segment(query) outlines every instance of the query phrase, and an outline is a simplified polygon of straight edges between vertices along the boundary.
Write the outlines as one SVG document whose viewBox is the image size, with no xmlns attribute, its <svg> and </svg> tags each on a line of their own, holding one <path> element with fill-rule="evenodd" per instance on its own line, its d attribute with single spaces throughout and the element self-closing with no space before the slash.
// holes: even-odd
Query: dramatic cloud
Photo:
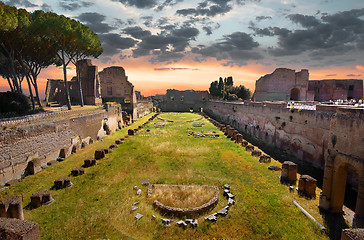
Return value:
<svg viewBox="0 0 364 240">
<path fill-rule="evenodd" d="M 148 30 L 144 30 L 140 27 L 130 27 L 123 29 L 123 31 L 126 34 L 128 34 L 137 39 L 142 39 L 144 37 L 150 36 L 152 35 L 150 31 Z"/>
<path fill-rule="evenodd" d="M 228 65 L 244 65 L 247 61 L 252 60 L 257 60 L 263 57 L 257 52 L 252 50 L 255 48 L 259 46 L 259 45 L 250 35 L 243 32 L 235 32 L 229 35 L 225 35 L 224 38 L 210 46 L 199 46 L 192 49 L 192 52 L 198 54 L 202 55 L 204 57 L 213 57 L 219 60 L 230 60 Z"/>
<path fill-rule="evenodd" d="M 120 35 L 112 33 L 107 33 L 109 34 L 99 34 L 99 38 L 103 48 L 104 49 L 103 56 L 111 56 L 117 54 L 123 49 L 128 49 L 134 47 L 137 42 L 133 39 L 131 38 L 121 37 Z"/>
<path fill-rule="evenodd" d="M 34 4 L 27 0 L 10 0 L 12 1 L 3 2 L 6 4 L 12 6 L 19 7 L 23 7 L 30 8 L 39 6 L 35 4 Z"/>
<path fill-rule="evenodd" d="M 314 16 L 310 16 L 298 14 L 292 14 L 287 16 L 292 22 L 300 24 L 304 27 L 306 27 L 306 28 L 318 26 L 320 23 L 320 21 L 316 18 Z"/>
<path fill-rule="evenodd" d="M 119 2 L 125 5 L 130 6 L 131 6 L 143 9 L 150 8 L 152 8 L 156 6 L 158 2 L 155 0 L 113 0 L 111 1 L 118 2 Z"/>
<path fill-rule="evenodd" d="M 197 16 L 204 16 L 213 17 L 217 15 L 222 15 L 232 10 L 232 8 L 231 4 L 228 4 L 232 1 L 230 0 L 213 0 L 209 1 L 205 0 L 207 1 L 200 2 L 197 7 L 198 8 L 189 8 L 177 10 L 176 13 L 183 16 L 190 16 L 188 15 Z"/>
<path fill-rule="evenodd" d="M 94 3 L 93 2 L 89 2 L 78 0 L 63 0 L 59 2 L 59 5 L 62 9 L 70 11 L 75 11 L 81 9 L 79 8 L 88 7 L 94 5 Z"/>
<path fill-rule="evenodd" d="M 204 26 L 203 29 L 206 33 L 206 35 L 211 35 L 212 33 L 212 28 L 207 26 Z"/>
<path fill-rule="evenodd" d="M 172 6 L 173 6 L 179 3 L 179 2 L 183 2 L 183 0 L 166 0 L 156 8 L 156 11 L 162 11 L 165 7 Z"/>
<path fill-rule="evenodd" d="M 265 28 L 259 28 L 255 27 L 255 24 L 251 23 L 249 28 L 253 30 L 256 35 L 263 36 L 278 36 L 278 46 L 276 47 L 269 48 L 269 53 L 275 56 L 282 56 L 297 55 L 306 52 L 313 59 L 321 59 L 327 56 L 333 56 L 345 54 L 356 49 L 363 50 L 364 46 L 363 42 L 364 38 L 364 8 L 362 9 L 356 9 L 348 11 L 340 12 L 330 15 L 325 15 L 318 19 L 314 16 L 310 16 L 298 14 L 292 14 L 286 17 L 294 23 L 299 24 L 305 29 L 294 30 L 290 30 L 286 28 L 271 27 Z"/>
<path fill-rule="evenodd" d="M 80 21 L 86 24 L 86 25 L 90 27 L 90 29 L 97 33 L 107 33 L 116 28 L 112 27 L 105 23 L 103 23 L 106 17 L 105 16 L 95 12 L 85 12 L 87 13 L 82 13 L 81 15 L 77 17 Z"/>
<path fill-rule="evenodd" d="M 138 44 L 136 49 L 133 50 L 133 57 L 147 56 L 152 54 L 151 63 L 164 62 L 175 62 L 182 58 L 183 58 L 185 49 L 189 46 L 189 42 L 195 39 L 199 33 L 199 31 L 197 28 L 189 27 L 179 27 L 171 26 L 168 30 L 164 31 L 157 35 L 153 35 L 148 31 L 143 30 L 139 27 L 135 27 L 129 28 L 124 29 L 124 33 L 128 33 L 132 36 L 141 40 Z"/>
</svg>

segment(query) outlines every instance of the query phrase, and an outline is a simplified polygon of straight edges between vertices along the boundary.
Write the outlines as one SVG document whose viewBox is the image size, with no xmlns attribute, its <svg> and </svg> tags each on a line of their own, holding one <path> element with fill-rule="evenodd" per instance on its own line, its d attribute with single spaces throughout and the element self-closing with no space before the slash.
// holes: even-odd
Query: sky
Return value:
<svg viewBox="0 0 364 240">
<path fill-rule="evenodd" d="M 2 2 L 20 8 L 24 8 L 31 12 L 38 9 L 55 12 L 77 20 L 91 28 L 98 36 L 104 50 L 102 55 L 91 61 L 101 69 L 111 66 L 121 66 L 125 68 L 126 74 L 137 90 L 146 96 L 165 93 L 166 89 L 179 89 L 208 90 L 210 83 L 220 77 L 233 76 L 235 86 L 242 84 L 253 90 L 256 80 L 280 67 L 288 68 L 297 70 L 309 69 L 310 80 L 331 79 L 364 79 L 364 0 L 193 0 L 48 0 L 10 0 Z M 50 67 L 41 72 L 39 79 L 40 91 L 44 93 L 47 78 L 62 79 L 62 69 Z M 0 80 L 0 91 L 8 88 L 5 80 Z M 69 78 L 75 75 L 74 66 L 69 65 Z"/>
</svg>

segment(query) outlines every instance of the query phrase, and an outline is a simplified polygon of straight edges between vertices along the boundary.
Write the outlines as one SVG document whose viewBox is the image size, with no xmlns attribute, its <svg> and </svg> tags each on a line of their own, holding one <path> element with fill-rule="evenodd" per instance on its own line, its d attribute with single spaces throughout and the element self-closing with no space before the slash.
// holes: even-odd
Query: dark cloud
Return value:
<svg viewBox="0 0 364 240">
<path fill-rule="evenodd" d="M 200 2 L 196 8 L 189 8 L 177 10 L 176 13 L 183 16 L 190 16 L 188 15 L 197 16 L 204 16 L 213 17 L 217 15 L 222 15 L 232 10 L 232 8 L 231 4 L 232 0 L 213 0 L 207 1 Z"/>
<path fill-rule="evenodd" d="M 212 33 L 212 28 L 208 26 L 204 26 L 203 29 L 206 33 L 206 35 L 211 35 Z"/>
<path fill-rule="evenodd" d="M 120 52 L 120 50 L 134 47 L 137 42 L 134 39 L 126 37 L 121 37 L 120 35 L 113 33 L 108 33 L 106 34 L 99 34 L 99 38 L 104 51 L 102 55 L 105 56 L 111 56 L 116 54 Z"/>
<path fill-rule="evenodd" d="M 310 16 L 299 14 L 292 14 L 287 16 L 292 22 L 300 24 L 304 27 L 306 27 L 306 28 L 318 26 L 320 23 L 320 21 L 316 18 L 314 16 Z"/>
<path fill-rule="evenodd" d="M 270 16 L 257 16 L 256 19 L 258 21 L 270 19 L 272 19 L 272 17 Z"/>
<path fill-rule="evenodd" d="M 93 2 L 89 2 L 80 0 L 62 0 L 59 2 L 59 6 L 63 9 L 65 10 L 72 11 L 79 10 L 80 8 L 87 7 L 94 5 L 94 3 Z"/>
<path fill-rule="evenodd" d="M 53 11 L 50 5 L 49 5 L 45 3 L 44 2 L 41 6 L 41 9 L 46 12 L 52 12 Z"/>
<path fill-rule="evenodd" d="M 144 16 L 140 18 L 144 21 L 143 24 L 147 27 L 152 27 L 152 25 L 153 17 L 151 16 Z"/>
<path fill-rule="evenodd" d="M 150 61 L 153 63 L 160 62 L 175 62 L 182 58 L 183 58 L 185 49 L 189 46 L 189 42 L 195 39 L 199 33 L 199 29 L 192 27 L 181 27 L 171 26 L 170 29 L 162 31 L 160 34 L 153 35 L 148 31 L 143 30 L 140 27 L 136 27 L 124 29 L 124 33 L 128 33 L 132 36 L 141 40 L 133 51 L 133 57 L 136 57 L 152 55 L 153 56 Z"/>
<path fill-rule="evenodd" d="M 159 5 L 156 9 L 156 11 L 162 11 L 165 7 L 172 6 L 173 6 L 181 2 L 183 2 L 183 0 L 165 0 L 164 2 Z"/>
<path fill-rule="evenodd" d="M 33 7 L 38 7 L 38 5 L 34 4 L 27 0 L 13 0 L 4 2 L 6 4 L 11 6 L 20 7 L 32 8 Z"/>
<path fill-rule="evenodd" d="M 146 37 L 152 35 L 150 31 L 148 30 L 144 30 L 140 27 L 127 27 L 129 28 L 124 28 L 123 31 L 126 34 L 128 34 L 137 39 L 143 39 L 141 38 Z"/>
<path fill-rule="evenodd" d="M 329 77 L 336 76 L 337 76 L 337 74 L 327 74 L 329 75 L 324 75 Z"/>
<path fill-rule="evenodd" d="M 241 32 L 235 32 L 229 35 L 225 35 L 224 38 L 215 43 L 210 46 L 199 46 L 192 49 L 192 52 L 198 54 L 202 55 L 204 57 L 213 57 L 219 60 L 230 60 L 228 65 L 244 65 L 247 61 L 252 60 L 257 60 L 263 57 L 257 52 L 252 50 L 260 45 L 252 39 L 253 38 L 248 34 Z"/>
<path fill-rule="evenodd" d="M 313 16 L 309 16 L 297 14 L 287 16 L 292 22 L 301 24 L 304 28 L 299 30 L 291 30 L 284 28 L 271 27 L 266 29 L 262 29 L 251 27 L 250 28 L 254 30 L 256 34 L 268 36 L 278 36 L 278 47 L 270 48 L 269 51 L 273 56 L 284 56 L 300 54 L 304 52 L 308 52 L 310 57 L 314 59 L 321 59 L 326 56 L 332 56 L 345 54 L 356 49 L 362 50 L 364 47 L 363 41 L 364 37 L 364 22 L 363 18 L 364 14 L 364 8 L 362 9 L 356 9 L 348 11 L 340 12 L 330 15 L 322 16 L 321 19 L 317 19 Z"/>
<path fill-rule="evenodd" d="M 83 13 L 77 17 L 80 21 L 86 24 L 92 30 L 97 33 L 107 33 L 115 29 L 115 28 L 103 22 L 104 21 L 106 17 L 105 16 L 95 12 L 85 12 L 87 13 Z"/>
<path fill-rule="evenodd" d="M 150 8 L 152 8 L 156 6 L 158 2 L 155 0 L 113 0 L 111 1 L 118 2 L 119 2 L 125 5 L 130 6 L 131 6 L 143 9 Z"/>
</svg>

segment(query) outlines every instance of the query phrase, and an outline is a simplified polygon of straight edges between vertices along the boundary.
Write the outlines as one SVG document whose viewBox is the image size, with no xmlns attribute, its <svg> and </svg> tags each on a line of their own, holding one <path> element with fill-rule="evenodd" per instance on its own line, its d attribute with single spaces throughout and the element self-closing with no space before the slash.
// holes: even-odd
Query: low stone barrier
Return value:
<svg viewBox="0 0 364 240">
<path fill-rule="evenodd" d="M 72 168 L 71 174 L 72 176 L 76 176 L 83 175 L 85 173 L 85 169 L 82 167 L 78 167 L 73 169 Z M 96 165 L 96 161 L 95 159 L 95 163 Z"/>
<path fill-rule="evenodd" d="M 25 220 L 24 219 L 22 204 L 21 198 L 18 196 L 7 196 L 6 198 L 1 200 L 0 203 L 0 217 L 3 218 L 16 218 L 21 220 Z"/>
<path fill-rule="evenodd" d="M 258 157 L 262 155 L 262 152 L 260 150 L 256 149 L 252 151 L 251 155 L 253 156 L 257 156 Z"/>
<path fill-rule="evenodd" d="M 304 195 L 308 197 L 315 197 L 316 195 L 317 180 L 314 178 L 308 175 L 301 175 L 299 181 L 298 186 L 298 190 L 299 194 Z"/>
<path fill-rule="evenodd" d="M 105 153 L 104 149 L 99 149 L 95 150 L 95 159 L 97 160 L 101 159 L 105 157 Z"/>
<path fill-rule="evenodd" d="M 1 239 L 18 240 L 40 240 L 40 238 L 39 227 L 37 223 L 29 221 L 12 218 L 0 218 L 0 233 Z"/>
<path fill-rule="evenodd" d="M 245 148 L 246 151 L 248 151 L 252 152 L 253 151 L 255 147 L 252 145 L 248 144 Z"/>
<path fill-rule="evenodd" d="M 260 156 L 259 162 L 264 163 L 270 163 L 271 161 L 271 157 L 269 155 L 265 154 L 261 155 L 263 156 Z"/>
<path fill-rule="evenodd" d="M 54 181 L 54 188 L 57 190 L 69 187 L 73 185 L 70 178 L 68 177 L 62 177 L 58 178 L 58 179 Z"/>
<path fill-rule="evenodd" d="M 31 206 L 35 208 L 39 207 L 44 204 L 49 204 L 53 202 L 54 200 L 51 196 L 51 195 L 50 191 L 46 190 L 42 190 L 37 192 L 33 194 L 32 193 L 31 200 Z"/>
<path fill-rule="evenodd" d="M 292 184 L 296 182 L 297 178 L 297 165 L 294 163 L 290 161 L 285 161 L 282 165 L 281 179 L 281 183 L 287 183 Z"/>
<path fill-rule="evenodd" d="M 84 162 L 84 167 L 90 167 L 96 165 L 96 159 L 92 158 L 88 158 L 90 159 L 85 159 Z"/>
</svg>

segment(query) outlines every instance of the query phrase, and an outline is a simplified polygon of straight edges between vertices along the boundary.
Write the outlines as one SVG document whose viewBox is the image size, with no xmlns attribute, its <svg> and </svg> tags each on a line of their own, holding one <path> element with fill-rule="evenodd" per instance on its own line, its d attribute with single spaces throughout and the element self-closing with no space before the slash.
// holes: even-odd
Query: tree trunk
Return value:
<svg viewBox="0 0 364 240">
<path fill-rule="evenodd" d="M 31 99 L 32 105 L 32 109 L 35 110 L 35 103 L 32 91 L 31 86 L 30 80 L 28 76 L 26 76 L 27 82 L 28 84 L 29 92 Z"/>
<path fill-rule="evenodd" d="M 64 77 L 65 87 L 66 97 L 66 101 L 68 109 L 69 110 L 71 110 L 72 109 L 71 104 L 69 90 L 67 79 L 67 71 L 66 66 L 67 68 L 65 61 L 64 51 L 62 49 L 62 55 L 63 69 Z"/>
<path fill-rule="evenodd" d="M 13 84 L 11 82 L 9 77 L 6 77 L 7 80 L 11 90 L 11 92 L 15 92 L 14 89 Z"/>
<path fill-rule="evenodd" d="M 77 61 L 76 63 L 76 72 L 77 78 L 79 85 L 80 102 L 81 107 L 85 106 L 84 105 L 83 93 L 82 89 L 81 78 L 82 67 L 80 67 L 79 71 L 77 67 Z"/>
<path fill-rule="evenodd" d="M 40 100 L 38 88 L 37 83 L 37 76 L 32 75 L 34 76 L 32 76 L 33 78 L 32 84 L 33 84 L 36 95 L 37 102 L 40 108 L 43 109 L 43 107 Z"/>
</svg>

